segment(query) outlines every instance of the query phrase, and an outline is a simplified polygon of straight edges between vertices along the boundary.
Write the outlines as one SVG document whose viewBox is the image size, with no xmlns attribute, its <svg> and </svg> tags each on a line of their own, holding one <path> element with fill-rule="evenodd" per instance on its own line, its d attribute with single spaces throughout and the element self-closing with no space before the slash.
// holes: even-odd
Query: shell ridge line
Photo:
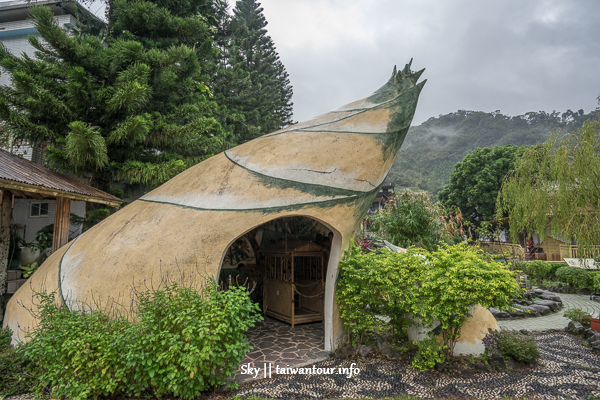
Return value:
<svg viewBox="0 0 600 400">
<path fill-rule="evenodd" d="M 333 202 L 339 202 L 357 199 L 361 196 L 366 195 L 372 192 L 360 192 L 360 195 L 356 195 L 325 200 L 287 205 L 268 207 L 249 208 L 231 209 L 218 209 L 204 208 L 186 205 L 178 203 L 147 199 L 140 198 L 137 200 L 152 203 L 170 205 L 186 209 L 190 209 L 198 211 L 230 212 L 260 211 L 270 210 L 270 211 L 293 208 L 301 208 L 307 206 L 311 206 Z"/>
<path fill-rule="evenodd" d="M 59 295 L 62 302 L 65 307 L 70 311 L 69 307 L 64 298 L 63 292 L 62 289 L 62 281 L 61 277 L 62 271 L 62 267 L 63 261 L 65 257 L 69 252 L 73 246 L 83 235 L 84 234 L 82 234 L 70 244 L 68 248 L 65 252 L 61 257 L 61 260 L 59 261 L 58 274 L 58 281 Z"/>
<path fill-rule="evenodd" d="M 305 185 L 317 188 L 321 188 L 330 189 L 340 190 L 348 193 L 348 197 L 364 194 L 369 192 L 367 191 L 362 191 L 323 185 L 299 181 L 278 177 L 271 176 L 254 170 L 246 166 L 239 163 L 234 159 L 235 155 L 230 155 L 229 151 L 233 149 L 231 149 L 224 151 L 226 158 L 231 162 L 237 166 L 259 176 L 271 179 L 298 184 Z"/>
<path fill-rule="evenodd" d="M 401 92 L 391 99 L 368 108 L 344 110 L 342 111 L 331 111 L 327 113 L 344 113 L 357 111 L 357 112 L 343 117 L 341 118 L 319 123 L 312 125 L 299 128 L 289 129 L 284 128 L 281 131 L 263 135 L 255 139 L 278 136 L 285 133 L 296 132 L 326 132 L 349 133 L 364 134 L 368 135 L 375 134 L 387 134 L 391 132 L 365 132 L 343 131 L 332 131 L 324 130 L 306 131 L 309 129 L 317 128 L 320 126 L 333 124 L 369 111 L 376 110 L 383 107 L 396 100 L 409 91 L 414 89 L 418 86 L 422 87 L 426 83 L 427 79 L 417 84 L 413 84 L 411 81 L 411 86 Z M 235 147 L 227 150 L 225 152 L 235 149 Z M 409 127 L 411 122 L 407 123 Z M 424 71 L 424 69 L 418 72 Z M 400 129 L 406 128 L 404 127 Z"/>
</svg>

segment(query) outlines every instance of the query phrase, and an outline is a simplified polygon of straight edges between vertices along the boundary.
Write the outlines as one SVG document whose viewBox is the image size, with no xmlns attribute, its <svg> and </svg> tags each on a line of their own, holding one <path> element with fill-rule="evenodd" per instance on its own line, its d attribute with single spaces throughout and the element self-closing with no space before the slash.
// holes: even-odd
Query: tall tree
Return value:
<svg viewBox="0 0 600 400">
<path fill-rule="evenodd" d="M 518 234 L 536 232 L 542 241 L 549 234 L 575 241 L 590 250 L 591 246 L 600 244 L 600 187 L 598 183 L 600 179 L 600 120 L 592 122 L 586 122 L 583 127 L 565 136 L 552 135 L 542 144 L 530 147 L 525 151 L 515 169 L 504 182 L 498 200 L 498 214 L 508 213 L 511 233 L 515 239 Z"/>
<path fill-rule="evenodd" d="M 227 106 L 233 117 L 231 120 L 236 139 L 241 143 L 259 135 L 279 129 L 292 123 L 292 105 L 291 99 L 293 93 L 288 74 L 276 51 L 275 46 L 266 29 L 267 23 L 259 3 L 254 0 L 241 0 L 236 3 L 231 20 L 226 27 L 227 36 L 223 47 L 220 85 L 215 88 L 215 95 L 218 102 Z"/>
<path fill-rule="evenodd" d="M 478 227 L 482 221 L 494 219 L 496 200 L 504 178 L 514 167 L 516 157 L 522 152 L 517 146 L 508 145 L 506 146 L 497 146 L 493 148 L 479 148 L 467 154 L 462 161 L 456 164 L 450 176 L 450 181 L 438 195 L 439 201 L 446 207 L 458 206 L 466 220 Z"/>
<path fill-rule="evenodd" d="M 32 142 L 48 144 L 47 157 L 50 163 L 61 170 L 90 178 L 91 184 L 105 190 L 109 189 L 114 178 L 136 184 L 155 186 L 169 179 L 186 168 L 222 150 L 225 134 L 213 115 L 218 106 L 210 99 L 208 76 L 202 72 L 202 62 L 214 52 L 209 24 L 201 12 L 212 5 L 211 1 L 115 0 L 110 2 L 108 15 L 110 32 L 106 35 L 69 35 L 54 21 L 51 11 L 43 6 L 31 7 L 31 16 L 42 39 L 32 36 L 28 39 L 36 49 L 36 58 L 16 56 L 0 45 L 0 65 L 11 74 L 12 85 L 0 88 L 0 117 L 12 129 Z"/>
</svg>

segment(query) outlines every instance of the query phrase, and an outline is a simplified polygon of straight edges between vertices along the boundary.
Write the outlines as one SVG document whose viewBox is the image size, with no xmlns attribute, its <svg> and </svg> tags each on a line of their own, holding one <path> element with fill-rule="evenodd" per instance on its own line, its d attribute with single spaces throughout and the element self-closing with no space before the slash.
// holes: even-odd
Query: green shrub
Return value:
<svg viewBox="0 0 600 400">
<path fill-rule="evenodd" d="M 506 358 L 510 357 L 516 361 L 522 363 L 533 363 L 539 356 L 539 350 L 532 337 L 524 335 L 517 331 L 505 330 L 491 331 L 484 337 L 483 341 L 485 348 L 485 353 L 491 355 L 495 353 L 499 354 Z"/>
<path fill-rule="evenodd" d="M 432 338 L 427 338 L 415 343 L 419 346 L 417 352 L 411 363 L 413 367 L 422 371 L 433 368 L 436 364 L 445 362 L 447 358 L 445 354 L 446 346 L 439 343 L 438 339 L 434 337 Z"/>
<path fill-rule="evenodd" d="M 384 315 L 390 318 L 390 322 L 397 332 L 407 327 L 409 323 L 405 318 L 405 314 L 417 314 L 418 295 L 416 286 L 425 261 L 424 257 L 419 255 L 416 249 L 412 248 L 406 253 L 397 253 L 389 251 L 385 251 L 379 254 L 373 253 L 362 253 L 359 247 L 352 244 L 339 266 L 340 273 L 336 291 L 336 298 L 340 307 L 340 312 L 351 342 L 355 345 L 362 342 L 365 335 L 373 331 L 374 327 L 383 323 L 379 316 Z"/>
<path fill-rule="evenodd" d="M 105 313 L 98 311 L 90 313 L 75 311 L 71 312 L 65 307 L 56 305 L 55 294 L 37 293 L 40 303 L 38 307 L 40 320 L 37 328 L 29 334 L 28 353 L 40 365 L 40 377 L 37 390 L 40 394 L 46 386 L 50 388 L 53 396 L 59 398 L 63 397 L 75 399 L 102 396 L 109 396 L 121 390 L 128 377 L 128 372 L 122 358 L 128 351 L 125 338 L 131 325 L 125 318 L 110 319 Z"/>
<path fill-rule="evenodd" d="M 25 347 L 21 347 L 15 348 L 11 346 L 6 346 L 0 350 L 0 399 L 9 396 L 33 392 L 39 376 L 38 368 L 34 360 L 27 355 Z"/>
<path fill-rule="evenodd" d="M 13 333 L 11 329 L 7 325 L 7 327 L 0 329 L 0 350 L 7 348 L 11 345 L 12 335 Z"/>
<path fill-rule="evenodd" d="M 584 326 L 589 328 L 591 325 L 590 321 L 591 315 L 582 310 L 578 309 L 569 309 L 564 313 L 564 317 L 571 319 L 573 321 L 581 323 Z"/>
<path fill-rule="evenodd" d="M 46 387 L 50 388 L 53 397 L 77 400 L 90 397 L 127 396 L 147 394 L 185 398 L 198 397 L 202 392 L 225 383 L 250 348 L 245 332 L 262 317 L 256 313 L 257 307 L 250 302 L 247 292 L 242 287 L 226 291 L 219 290 L 214 282 L 208 282 L 198 291 L 172 284 L 158 291 L 138 293 L 137 321 L 131 322 L 123 317 L 111 318 L 103 311 L 86 312 L 69 311 L 64 307 L 55 305 L 55 294 L 49 295 L 38 293 L 40 322 L 37 328 L 29 334 L 28 353 L 40 366 L 40 375 L 37 388 L 39 394 Z"/>
<path fill-rule="evenodd" d="M 593 290 L 597 290 L 596 291 L 600 290 L 600 273 L 597 272 L 592 274 L 593 278 L 592 277 L 592 282 Z"/>
<path fill-rule="evenodd" d="M 553 263 L 537 260 L 539 261 L 521 261 L 516 263 L 515 268 L 516 270 L 520 270 L 524 272 L 528 275 L 530 279 L 534 279 L 538 281 L 548 280 L 552 280 L 556 278 L 556 271 L 561 267 L 567 266 L 565 263 Z"/>
<path fill-rule="evenodd" d="M 561 281 L 569 284 L 569 285 L 579 289 L 588 288 L 592 289 L 593 287 L 592 278 L 594 277 L 588 271 L 584 269 L 565 266 L 560 268 L 556 272 L 556 278 Z"/>
<path fill-rule="evenodd" d="M 508 307 L 512 304 L 512 299 L 519 289 L 513 274 L 504 264 L 485 261 L 480 250 L 463 243 L 454 246 L 443 245 L 431 253 L 423 249 L 410 248 L 406 253 L 387 252 L 362 254 L 353 247 L 347 252 L 344 260 L 340 262 L 340 277 L 336 294 L 342 318 L 354 344 L 359 343 L 364 335 L 383 323 L 379 316 L 388 316 L 396 329 L 409 324 L 406 315 L 419 319 L 422 324 L 429 325 L 436 319 L 441 322 L 441 332 L 447 355 L 451 355 L 463 325 L 470 316 L 470 307 L 474 305 Z"/>
<path fill-rule="evenodd" d="M 247 330 L 262 318 L 258 306 L 250 302 L 248 294 L 244 287 L 232 287 L 226 291 L 220 290 L 215 283 L 209 282 L 202 289 L 202 294 L 190 288 L 183 288 L 174 284 L 161 291 L 141 293 L 139 297 L 139 323 L 135 325 L 136 332 L 127 339 L 128 351 L 126 358 L 128 364 L 134 371 L 133 382 L 143 382 L 141 389 L 151 389 L 157 397 L 172 396 L 184 398 L 198 397 L 202 392 L 222 385 L 235 373 L 240 362 L 251 348 L 246 335 Z"/>
<path fill-rule="evenodd" d="M 434 252 L 427 254 L 427 261 L 419 283 L 419 303 L 421 307 L 418 316 L 425 324 L 431 324 L 436 318 L 440 322 L 442 338 L 447 347 L 446 352 L 448 356 L 452 356 L 455 343 L 459 339 L 462 326 L 471 315 L 471 306 L 479 304 L 484 307 L 496 306 L 502 309 L 512 305 L 512 299 L 520 289 L 512 272 L 502 263 L 485 261 L 481 250 L 463 243 L 454 246 L 442 245 Z"/>
</svg>

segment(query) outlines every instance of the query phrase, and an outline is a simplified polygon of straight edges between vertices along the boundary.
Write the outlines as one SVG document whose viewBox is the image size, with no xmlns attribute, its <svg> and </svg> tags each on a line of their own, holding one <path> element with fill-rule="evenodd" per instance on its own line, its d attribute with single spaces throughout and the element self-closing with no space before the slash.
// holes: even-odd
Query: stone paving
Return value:
<svg viewBox="0 0 600 400">
<path fill-rule="evenodd" d="M 520 330 L 525 329 L 531 331 L 541 331 L 551 329 L 563 329 L 571 321 L 563 316 L 564 312 L 571 308 L 580 309 L 597 318 L 600 312 L 600 303 L 590 300 L 589 296 L 572 294 L 555 294 L 561 298 L 563 305 L 563 309 L 558 312 L 545 316 L 528 318 L 517 320 L 499 320 L 498 323 L 502 329 Z"/>
<path fill-rule="evenodd" d="M 503 372 L 486 372 L 469 370 L 441 373 L 431 370 L 422 372 L 411 368 L 409 363 L 399 361 L 353 357 L 348 359 L 331 359 L 318 363 L 308 371 L 299 370 L 250 383 L 233 392 L 233 396 L 244 398 L 303 399 L 386 398 L 408 395 L 423 398 L 458 398 L 487 399 L 508 397 L 515 398 L 548 399 L 587 399 L 600 397 L 600 358 L 583 345 L 581 340 L 566 333 L 561 332 L 533 336 L 540 349 L 540 360 L 536 366 Z M 350 376 L 342 368 L 353 368 L 354 375 Z"/>
<path fill-rule="evenodd" d="M 290 367 L 302 366 L 321 361 L 327 358 L 330 353 L 324 350 L 324 324 L 320 322 L 296 325 L 292 330 L 291 325 L 269 317 L 264 317 L 266 319 L 248 332 L 250 343 L 253 349 L 240 364 L 237 372 L 241 372 L 241 366 L 250 364 L 251 368 L 260 368 L 261 373 L 255 379 L 263 378 L 264 364 L 271 365 L 274 372 L 277 365 L 281 368 L 289 366 Z M 253 376 L 245 374 L 238 374 L 235 379 L 240 383 L 254 380 Z"/>
</svg>

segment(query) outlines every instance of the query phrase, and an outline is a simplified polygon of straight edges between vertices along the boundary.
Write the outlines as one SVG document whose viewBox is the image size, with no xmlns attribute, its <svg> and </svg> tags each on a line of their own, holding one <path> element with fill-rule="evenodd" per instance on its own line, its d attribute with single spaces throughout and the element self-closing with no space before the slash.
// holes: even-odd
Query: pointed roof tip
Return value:
<svg viewBox="0 0 600 400">
<path fill-rule="evenodd" d="M 424 68 L 419 71 L 417 71 L 411 74 L 410 77 L 413 82 L 416 83 L 425 70 L 425 68 Z"/>
<path fill-rule="evenodd" d="M 421 82 L 415 85 L 417 86 L 415 86 L 420 92 L 427 81 L 427 79 L 426 79 Z"/>
<path fill-rule="evenodd" d="M 395 65 L 394 64 L 393 73 L 392 75 L 395 76 L 397 73 L 397 66 Z"/>
</svg>

